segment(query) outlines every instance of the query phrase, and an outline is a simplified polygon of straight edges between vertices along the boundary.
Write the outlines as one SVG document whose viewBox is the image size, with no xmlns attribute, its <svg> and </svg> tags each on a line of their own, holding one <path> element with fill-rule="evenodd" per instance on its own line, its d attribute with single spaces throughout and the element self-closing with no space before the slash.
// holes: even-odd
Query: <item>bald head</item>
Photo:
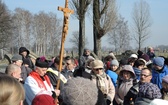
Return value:
<svg viewBox="0 0 168 105">
<path fill-rule="evenodd" d="M 21 75 L 21 69 L 18 65 L 12 64 L 11 64 L 7 66 L 5 72 L 6 74 L 15 78 L 20 78 L 21 77 L 20 73 Z"/>
</svg>

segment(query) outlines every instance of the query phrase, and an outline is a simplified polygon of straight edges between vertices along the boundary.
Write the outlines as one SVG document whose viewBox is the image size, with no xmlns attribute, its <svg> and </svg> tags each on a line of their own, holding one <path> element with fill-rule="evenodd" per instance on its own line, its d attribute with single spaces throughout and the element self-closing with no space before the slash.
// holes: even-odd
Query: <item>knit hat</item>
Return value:
<svg viewBox="0 0 168 105">
<path fill-rule="evenodd" d="M 143 54 L 143 55 L 139 57 L 142 58 L 147 61 L 145 62 L 148 62 L 150 59 L 148 55 L 147 54 Z"/>
<path fill-rule="evenodd" d="M 143 61 L 145 65 L 147 64 L 146 60 L 145 60 L 142 58 L 137 59 Z"/>
<path fill-rule="evenodd" d="M 11 61 L 15 61 L 22 60 L 22 56 L 18 54 L 14 55 L 11 59 Z"/>
<path fill-rule="evenodd" d="M 90 51 L 87 47 L 86 49 L 85 47 L 84 52 L 89 50 Z"/>
<path fill-rule="evenodd" d="M 32 102 L 32 105 L 55 105 L 55 102 L 52 96 L 46 94 L 43 94 L 39 95 L 35 96 L 35 97 Z"/>
<path fill-rule="evenodd" d="M 91 62 L 95 60 L 95 58 L 91 56 L 88 56 L 88 58 L 85 63 L 85 66 L 89 68 L 92 68 L 90 66 Z"/>
<path fill-rule="evenodd" d="M 149 105 L 168 105 L 168 101 L 167 100 L 159 99 L 154 99 L 154 101 L 153 99 Z"/>
<path fill-rule="evenodd" d="M 79 77 L 75 77 L 77 78 L 73 78 L 69 80 L 68 81 L 64 86 L 62 93 L 61 93 L 63 98 L 63 102 L 68 105 L 95 105 L 98 99 L 98 90 L 97 86 L 93 82 L 88 79 L 83 78 Z"/>
<path fill-rule="evenodd" d="M 138 58 L 142 56 L 143 54 L 144 53 L 140 50 L 137 51 L 138 54 Z"/>
<path fill-rule="evenodd" d="M 104 65 L 102 61 L 100 60 L 95 60 L 91 63 L 91 67 L 94 69 L 100 68 L 104 68 Z"/>
<path fill-rule="evenodd" d="M 114 59 L 116 59 L 115 55 L 111 52 L 111 54 L 110 52 L 108 56 L 110 56 Z"/>
<path fill-rule="evenodd" d="M 131 54 L 129 58 L 136 58 L 137 60 L 138 56 L 135 54 Z"/>
<path fill-rule="evenodd" d="M 87 60 L 95 60 L 95 58 L 91 56 L 88 56 Z"/>
<path fill-rule="evenodd" d="M 30 64 L 30 63 L 29 59 L 23 59 L 23 64 L 31 65 Z"/>
<path fill-rule="evenodd" d="M 119 66 L 119 62 L 115 59 L 113 59 L 110 64 L 112 66 L 113 65 L 118 67 Z"/>
<path fill-rule="evenodd" d="M 120 66 L 121 65 L 126 65 L 127 64 L 127 60 L 123 58 L 119 61 Z"/>
<path fill-rule="evenodd" d="M 49 67 L 49 63 L 48 62 L 44 56 L 37 58 L 35 64 L 35 66 L 43 68 L 48 68 Z"/>
<path fill-rule="evenodd" d="M 162 80 L 163 81 L 167 83 L 168 85 L 168 75 L 167 75 L 163 77 Z"/>
<path fill-rule="evenodd" d="M 155 99 L 156 98 L 160 99 L 162 96 L 162 95 L 159 88 L 158 87 L 158 86 L 152 83 L 144 83 L 142 84 L 141 84 L 139 88 L 139 92 L 138 96 L 140 97 L 147 98 L 151 100 Z"/>
<path fill-rule="evenodd" d="M 153 64 L 158 66 L 163 67 L 164 65 L 164 58 L 160 57 L 157 57 L 153 59 Z"/>
<path fill-rule="evenodd" d="M 28 55 L 30 53 L 28 49 L 24 47 L 20 47 L 19 50 L 19 54 L 20 54 L 25 51 L 26 51 Z"/>
</svg>

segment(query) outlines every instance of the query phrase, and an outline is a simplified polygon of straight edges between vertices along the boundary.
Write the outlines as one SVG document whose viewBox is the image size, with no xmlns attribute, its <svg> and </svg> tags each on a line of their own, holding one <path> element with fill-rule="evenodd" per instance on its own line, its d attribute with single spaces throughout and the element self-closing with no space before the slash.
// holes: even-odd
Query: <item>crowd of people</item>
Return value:
<svg viewBox="0 0 168 105">
<path fill-rule="evenodd" d="M 127 59 L 125 58 L 117 59 L 117 57 L 111 52 L 102 60 L 94 58 L 90 53 L 90 49 L 84 49 L 84 53 L 79 59 L 80 62 L 72 57 L 64 55 L 62 62 L 60 62 L 60 57 L 58 56 L 54 57 L 52 61 L 47 60 L 45 56 L 38 57 L 34 64 L 31 59 L 29 50 L 25 47 L 20 47 L 18 54 L 13 55 L 11 59 L 12 63 L 6 67 L 5 73 L 0 73 L 0 105 L 163 105 L 168 104 L 168 66 L 166 62 L 166 58 L 162 56 L 156 56 L 152 47 L 149 47 L 148 52 L 146 53 L 139 50 L 135 53 L 131 54 Z"/>
</svg>

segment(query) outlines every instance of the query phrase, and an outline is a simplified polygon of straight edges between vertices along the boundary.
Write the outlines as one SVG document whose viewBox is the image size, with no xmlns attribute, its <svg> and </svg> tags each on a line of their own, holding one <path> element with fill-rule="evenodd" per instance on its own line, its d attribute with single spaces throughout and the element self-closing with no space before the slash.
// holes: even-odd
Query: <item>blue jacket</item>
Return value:
<svg viewBox="0 0 168 105">
<path fill-rule="evenodd" d="M 168 75 L 168 70 L 167 66 L 164 66 L 162 71 L 160 72 L 159 72 L 154 69 L 152 71 L 152 78 L 151 82 L 157 85 L 158 85 L 158 86 L 161 90 L 162 86 L 162 78 L 167 75 Z"/>
<path fill-rule="evenodd" d="M 115 87 L 117 86 L 117 80 L 118 76 L 114 71 L 108 70 L 106 72 L 107 76 L 108 74 L 111 79 Z"/>
<path fill-rule="evenodd" d="M 133 67 L 136 77 L 137 80 L 141 80 L 140 79 L 141 70 L 137 69 L 139 68 Z"/>
</svg>

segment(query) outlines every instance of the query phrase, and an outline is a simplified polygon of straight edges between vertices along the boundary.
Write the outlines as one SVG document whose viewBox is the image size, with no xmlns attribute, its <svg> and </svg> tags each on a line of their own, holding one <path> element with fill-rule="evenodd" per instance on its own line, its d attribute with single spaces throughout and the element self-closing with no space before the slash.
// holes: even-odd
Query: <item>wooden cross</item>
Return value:
<svg viewBox="0 0 168 105">
<path fill-rule="evenodd" d="M 60 51 L 60 55 L 59 68 L 58 67 L 59 72 L 58 76 L 57 85 L 56 89 L 59 89 L 60 85 L 60 73 L 62 70 L 62 64 L 63 58 L 64 48 L 64 44 L 66 36 L 68 32 L 69 17 L 71 13 L 72 15 L 74 12 L 74 11 L 69 9 L 68 6 L 68 0 L 66 0 L 65 4 L 65 8 L 59 7 L 58 6 L 58 10 L 63 11 L 64 15 L 63 25 L 62 34 L 61 46 Z M 59 103 L 57 103 L 58 101 L 57 102 L 58 97 L 56 97 L 55 102 L 56 105 Z"/>
<path fill-rule="evenodd" d="M 65 38 L 68 32 L 68 30 L 69 18 L 70 14 L 73 14 L 74 12 L 74 11 L 69 9 L 68 6 L 68 0 L 66 0 L 65 4 L 65 8 L 59 7 L 58 6 L 58 10 L 63 11 L 64 15 L 64 20 L 62 34 L 64 35 L 61 37 L 64 37 L 64 40 L 62 41 L 65 41 Z"/>
<path fill-rule="evenodd" d="M 62 32 L 61 48 L 60 52 L 60 56 L 59 69 L 58 68 L 59 71 L 57 85 L 56 89 L 59 89 L 60 85 L 60 73 L 62 69 L 63 54 L 64 52 L 64 44 L 66 36 L 68 32 L 69 17 L 71 13 L 72 15 L 74 12 L 74 11 L 69 9 L 68 6 L 68 0 L 66 0 L 65 4 L 65 8 L 59 7 L 58 6 L 58 10 L 63 11 L 64 15 L 63 27 Z"/>
</svg>

